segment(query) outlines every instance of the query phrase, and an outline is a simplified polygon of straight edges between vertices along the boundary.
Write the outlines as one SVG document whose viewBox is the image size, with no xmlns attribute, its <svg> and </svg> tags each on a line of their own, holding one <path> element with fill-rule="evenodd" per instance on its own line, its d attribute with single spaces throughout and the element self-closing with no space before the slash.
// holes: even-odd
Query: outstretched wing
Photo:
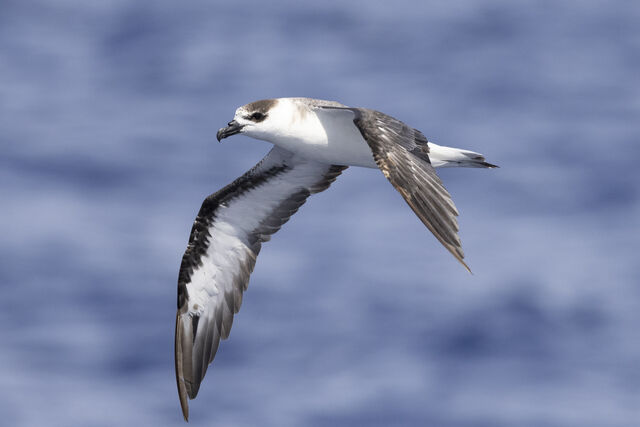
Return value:
<svg viewBox="0 0 640 427">
<path fill-rule="evenodd" d="M 371 149 L 376 164 L 424 224 L 469 272 L 467 264 L 463 261 L 464 255 L 458 235 L 457 210 L 450 195 L 443 185 L 429 159 L 429 148 L 427 139 L 421 132 L 390 116 L 373 110 L 358 108 L 343 108 L 328 106 L 319 108 L 329 114 L 348 114 Z"/>
<path fill-rule="evenodd" d="M 262 242 L 266 241 L 292 216 L 311 194 L 325 190 L 346 167 L 324 164 L 297 158 L 292 153 L 275 147 L 253 168 L 229 185 L 205 199 L 193 225 L 187 248 L 182 260 L 178 281 L 178 305 L 175 336 L 175 357 L 177 385 L 184 418 L 188 419 L 188 398 L 195 398 L 202 380 L 217 351 L 219 340 L 228 338 L 234 315 L 239 309 Z"/>
</svg>

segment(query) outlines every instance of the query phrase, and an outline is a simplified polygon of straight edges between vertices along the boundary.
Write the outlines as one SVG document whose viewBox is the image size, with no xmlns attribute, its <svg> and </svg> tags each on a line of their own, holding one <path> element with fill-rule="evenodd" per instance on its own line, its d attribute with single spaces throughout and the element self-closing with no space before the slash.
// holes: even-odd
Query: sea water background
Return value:
<svg viewBox="0 0 640 427">
<path fill-rule="evenodd" d="M 260 98 L 288 96 L 319 97 L 382 110 L 418 128 L 435 142 L 480 151 L 501 170 L 445 170 L 440 173 L 460 211 L 461 237 L 474 275 L 470 275 L 437 243 L 378 171 L 351 168 L 326 192 L 313 197 L 263 249 L 229 341 L 223 342 L 191 411 L 193 425 L 244 426 L 640 426 L 640 24 L 640 2 L 613 1 L 300 2 L 296 1 L 106 1 L 0 1 L 0 340 L 0 424 L 27 426 L 182 425 L 175 387 L 172 354 L 177 270 L 200 200 L 244 172 L 269 150 L 268 144 L 237 136 L 217 144 L 214 132 L 232 118 L 235 107 Z"/>
</svg>

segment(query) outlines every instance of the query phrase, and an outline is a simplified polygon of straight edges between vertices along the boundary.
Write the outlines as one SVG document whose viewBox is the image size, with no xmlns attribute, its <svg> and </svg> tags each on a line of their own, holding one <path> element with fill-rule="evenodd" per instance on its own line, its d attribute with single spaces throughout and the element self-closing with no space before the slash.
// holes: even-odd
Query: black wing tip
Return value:
<svg viewBox="0 0 640 427">
<path fill-rule="evenodd" d="M 473 167 L 484 168 L 500 168 L 499 166 L 485 161 L 485 157 L 480 155 L 480 156 L 473 157 L 471 166 Z"/>
<path fill-rule="evenodd" d="M 175 366 L 176 380 L 180 404 L 183 416 L 185 421 L 188 422 L 189 417 L 188 394 L 187 388 L 184 377 L 182 361 L 183 353 L 182 343 L 183 325 L 182 319 L 179 311 L 176 318 L 175 345 Z"/>
<path fill-rule="evenodd" d="M 194 394 L 191 388 L 188 388 L 186 383 L 184 379 L 178 378 L 178 391 L 181 409 L 185 422 L 189 422 L 189 406 L 188 401 L 195 398 L 197 392 L 197 388 Z"/>
<path fill-rule="evenodd" d="M 188 394 L 184 383 L 184 379 L 177 378 L 178 388 L 179 399 L 182 412 L 185 422 L 189 422 L 189 415 Z"/>
<path fill-rule="evenodd" d="M 459 257 L 454 254 L 454 255 L 458 261 L 469 273 L 469 274 L 473 275 L 473 271 L 471 271 L 471 269 L 463 259 Z"/>
<path fill-rule="evenodd" d="M 445 244 L 435 232 L 431 231 L 445 247 L 455 258 L 472 276 L 474 274 L 468 265 L 464 260 L 464 255 L 462 251 L 462 246 L 453 246 L 450 244 Z"/>
<path fill-rule="evenodd" d="M 473 273 L 469 266 L 461 259 L 459 259 L 459 261 L 472 276 L 473 274 Z"/>
<path fill-rule="evenodd" d="M 181 405 L 183 417 L 185 422 L 189 422 L 189 410 L 188 403 L 186 400 L 183 402 L 181 397 Z"/>
</svg>

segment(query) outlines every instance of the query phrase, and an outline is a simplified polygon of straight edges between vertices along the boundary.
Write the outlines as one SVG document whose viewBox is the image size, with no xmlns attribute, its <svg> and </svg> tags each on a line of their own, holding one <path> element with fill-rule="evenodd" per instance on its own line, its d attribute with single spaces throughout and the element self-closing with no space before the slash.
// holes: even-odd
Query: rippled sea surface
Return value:
<svg viewBox="0 0 640 427">
<path fill-rule="evenodd" d="M 0 1 L 0 257 L 0 424 L 10 426 L 173 426 L 182 424 L 173 371 L 173 342 L 177 272 L 193 220 L 203 198 L 239 176 L 268 152 L 269 144 L 238 136 L 216 143 L 215 132 L 233 117 L 234 108 L 256 99 L 285 96 L 313 96 L 384 111 L 423 131 L 431 141 L 481 152 L 500 170 L 452 169 L 440 172 L 460 211 L 461 237 L 473 275 L 469 275 L 430 235 L 379 171 L 351 168 L 327 192 L 314 196 L 263 249 L 229 340 L 223 343 L 196 399 L 190 403 L 192 426 L 492 426 L 640 426 L 640 24 L 638 2 L 604 1 L 309 2 L 105 1 Z"/>
</svg>

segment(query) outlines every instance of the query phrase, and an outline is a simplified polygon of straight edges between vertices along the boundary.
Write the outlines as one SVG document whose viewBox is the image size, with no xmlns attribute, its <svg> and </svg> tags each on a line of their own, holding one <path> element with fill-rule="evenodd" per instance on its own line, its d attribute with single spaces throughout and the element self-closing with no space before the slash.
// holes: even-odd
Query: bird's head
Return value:
<svg viewBox="0 0 640 427">
<path fill-rule="evenodd" d="M 217 133 L 218 142 L 232 135 L 240 133 L 259 139 L 268 139 L 268 136 L 274 133 L 276 121 L 272 117 L 279 100 L 273 99 L 267 99 L 253 102 L 241 107 L 236 110 L 234 118 L 229 122 L 227 126 L 220 129 Z"/>
</svg>

